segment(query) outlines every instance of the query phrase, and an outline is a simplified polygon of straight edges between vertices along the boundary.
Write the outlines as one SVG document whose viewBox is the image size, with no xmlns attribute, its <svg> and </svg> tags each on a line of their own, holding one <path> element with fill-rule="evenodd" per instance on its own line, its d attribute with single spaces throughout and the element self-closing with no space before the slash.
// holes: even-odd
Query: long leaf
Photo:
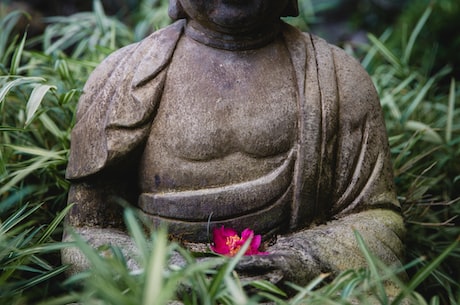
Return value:
<svg viewBox="0 0 460 305">
<path fill-rule="evenodd" d="M 66 160 L 65 155 L 65 151 L 58 151 L 58 152 L 41 148 L 37 147 L 29 147 L 6 144 L 5 147 L 9 147 L 13 149 L 16 153 L 27 154 L 31 155 L 45 157 L 43 158 L 49 159 Z"/>
<path fill-rule="evenodd" d="M 147 267 L 149 256 L 149 251 L 148 242 L 142 229 L 135 217 L 132 209 L 126 207 L 124 214 L 125 222 L 129 232 L 133 239 L 138 249 L 141 260 L 141 265 L 143 268 Z"/>
<path fill-rule="evenodd" d="M 142 303 L 144 305 L 150 305 L 154 299 L 156 304 L 161 305 L 166 304 L 169 299 L 173 295 L 173 291 L 164 291 L 164 279 L 163 275 L 166 267 L 167 249 L 167 240 L 165 231 L 159 230 L 155 240 L 155 245 L 148 264 L 147 274 Z"/>
<path fill-rule="evenodd" d="M 8 192 L 11 188 L 31 174 L 37 170 L 42 168 L 46 168 L 46 164 L 48 160 L 47 158 L 37 158 L 34 163 L 28 166 L 16 171 L 11 174 L 11 179 L 1 187 L 0 188 L 0 194 Z"/>
<path fill-rule="evenodd" d="M 53 220 L 48 226 L 47 228 L 38 241 L 39 244 L 43 243 L 49 239 L 50 237 L 55 231 L 64 219 L 72 207 L 72 205 L 67 205 Z"/>
<path fill-rule="evenodd" d="M 306 296 L 310 294 L 313 290 L 314 289 L 324 281 L 330 274 L 326 273 L 322 273 L 315 278 L 311 281 L 310 281 L 308 285 L 304 287 L 301 287 L 297 285 L 291 283 L 287 283 L 287 285 L 299 291 L 293 299 L 292 297 L 292 304 L 296 304 L 300 302 Z"/>
<path fill-rule="evenodd" d="M 455 83 L 455 79 L 452 79 L 451 81 L 449 93 L 448 104 L 446 123 L 446 127 L 445 136 L 446 143 L 449 143 L 452 139 L 453 128 L 453 124 L 455 108 L 455 98 L 456 100 L 455 91 L 456 84 Z"/>
<path fill-rule="evenodd" d="M 0 218 L 1 220 L 4 213 L 5 213 L 24 198 L 25 197 L 30 194 L 37 190 L 38 186 L 34 186 L 30 185 L 20 189 L 17 191 L 11 193 L 6 199 L 2 199 L 2 201 L 0 201 Z"/>
<path fill-rule="evenodd" d="M 18 46 L 17 46 L 12 58 L 10 70 L 10 74 L 12 75 L 16 75 L 18 70 L 24 49 L 24 47 L 27 35 L 25 34 L 24 34 L 22 39 Z"/>
<path fill-rule="evenodd" d="M 40 122 L 44 125 L 42 126 L 57 138 L 60 139 L 65 139 L 68 135 L 65 131 L 58 127 L 57 125 L 50 117 L 47 113 L 42 113 L 39 117 Z"/>
<path fill-rule="evenodd" d="M 209 288 L 208 294 L 213 300 L 217 295 L 219 291 L 219 287 L 220 289 L 224 283 L 224 279 L 229 276 L 248 249 L 253 238 L 249 238 L 244 244 L 235 256 L 230 260 L 222 266 L 217 274 L 213 279 Z"/>
<path fill-rule="evenodd" d="M 403 67 L 399 58 L 375 36 L 369 33 L 368 37 L 369 39 L 377 49 L 399 73 L 403 73 Z"/>
<path fill-rule="evenodd" d="M 460 240 L 460 235 L 455 242 L 454 242 L 448 247 L 437 257 L 430 263 L 417 272 L 411 279 L 406 288 L 395 298 L 391 304 L 399 304 L 406 297 L 408 293 L 414 291 L 427 277 L 431 275 L 434 270 L 459 246 Z"/>
<path fill-rule="evenodd" d="M 443 141 L 440 135 L 432 128 L 429 125 L 422 122 L 414 121 L 409 119 L 406 123 L 405 127 L 409 130 L 420 132 L 422 135 L 422 139 L 431 143 L 436 144 L 441 144 L 444 142 Z"/>
<path fill-rule="evenodd" d="M 5 52 L 8 41 L 12 32 L 12 31 L 19 21 L 21 17 L 26 16 L 29 20 L 31 16 L 24 12 L 18 11 L 13 11 L 6 16 L 0 20 L 0 28 L 2 29 L 0 32 L 0 63 L 4 62 L 4 60 L 7 56 L 8 52 Z"/>
<path fill-rule="evenodd" d="M 26 125 L 30 124 L 35 114 L 43 100 L 44 97 L 47 92 L 52 89 L 56 90 L 57 88 L 56 86 L 50 85 L 40 84 L 34 88 L 30 96 L 26 106 Z"/>
<path fill-rule="evenodd" d="M 402 115 L 401 120 L 402 123 L 404 124 L 413 113 L 415 110 L 424 99 L 428 92 L 430 90 L 434 83 L 436 79 L 436 77 L 431 77 L 424 85 L 419 91 L 417 95 L 412 102 L 406 109 Z"/>
<path fill-rule="evenodd" d="M 9 292 L 6 296 L 18 293 L 35 286 L 39 284 L 57 276 L 58 275 L 63 273 L 69 267 L 64 265 L 34 277 L 33 278 L 22 281 L 23 282 L 14 283 L 11 288 L 9 287 L 4 290 Z"/>
<path fill-rule="evenodd" d="M 5 234 L 15 226 L 22 221 L 32 214 L 42 206 L 42 204 L 39 204 L 27 210 L 29 205 L 26 205 L 21 208 L 12 215 L 6 220 L 4 222 L 0 223 L 0 236 L 2 236 Z"/>
<path fill-rule="evenodd" d="M 367 69 L 378 50 L 376 46 L 374 44 L 369 50 L 366 55 L 361 62 L 361 65 L 366 69 Z M 377 39 L 383 43 L 389 38 L 392 32 L 391 29 L 388 29 Z"/>
<path fill-rule="evenodd" d="M 378 259 L 372 254 L 370 250 L 367 246 L 361 234 L 356 230 L 354 230 L 354 234 L 357 241 L 359 247 L 365 258 L 372 277 L 375 279 L 380 279 L 379 266 L 378 267 L 379 262 Z M 380 300 L 381 304 L 388 304 L 388 297 L 384 285 L 382 281 L 377 281 L 378 295 L 375 296 Z"/>
<path fill-rule="evenodd" d="M 421 32 L 429 17 L 431 15 L 432 9 L 431 5 L 427 7 L 427 8 L 417 23 L 413 31 L 412 32 L 407 45 L 404 51 L 403 60 L 406 64 L 409 62 L 413 47 L 414 47 L 416 40 L 420 32 Z"/>
<path fill-rule="evenodd" d="M 2 103 L 5 98 L 5 97 L 13 87 L 26 84 L 44 82 L 45 80 L 44 78 L 40 77 L 20 77 L 8 82 L 1 88 L 0 93 L 0 103 Z M 0 81 L 2 78 L 6 78 L 4 77 L 0 77 Z"/>
</svg>

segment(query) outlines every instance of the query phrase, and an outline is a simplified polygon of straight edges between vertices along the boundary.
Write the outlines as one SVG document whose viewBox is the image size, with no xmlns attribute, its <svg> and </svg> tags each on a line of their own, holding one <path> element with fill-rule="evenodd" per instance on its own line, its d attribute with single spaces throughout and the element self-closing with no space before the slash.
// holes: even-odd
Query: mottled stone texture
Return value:
<svg viewBox="0 0 460 305">
<path fill-rule="evenodd" d="M 248 227 L 272 242 L 266 247 L 270 255 L 246 257 L 237 268 L 242 274 L 261 275 L 276 281 L 291 281 L 304 284 L 322 272 L 337 273 L 345 269 L 365 266 L 366 262 L 358 248 L 353 231 L 358 230 L 376 256 L 389 265 L 399 265 L 403 254 L 404 227 L 395 193 L 386 132 L 378 97 L 369 77 L 359 64 L 342 50 L 309 33 L 303 33 L 279 20 L 280 15 L 295 14 L 295 1 L 283 0 L 234 2 L 179 0 L 172 3 L 172 16 L 186 17 L 140 41 L 111 54 L 90 76 L 78 105 L 76 125 L 73 130 L 67 177 L 72 183 L 68 201 L 75 204 L 67 219 L 67 224 L 83 234 L 95 246 L 106 243 L 119 243 L 129 249 L 129 239 L 124 232 L 120 198 L 135 207 L 154 224 L 168 224 L 170 235 L 186 242 L 197 243 L 207 242 L 208 220 L 211 227 L 223 225 L 240 230 Z M 63 261 L 71 262 L 77 271 L 86 265 L 76 249 L 63 251 Z"/>
</svg>

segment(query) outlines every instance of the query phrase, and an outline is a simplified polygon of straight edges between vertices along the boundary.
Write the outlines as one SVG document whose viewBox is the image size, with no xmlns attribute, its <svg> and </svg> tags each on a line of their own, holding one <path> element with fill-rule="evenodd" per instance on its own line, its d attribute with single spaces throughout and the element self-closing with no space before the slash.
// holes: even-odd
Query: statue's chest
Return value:
<svg viewBox="0 0 460 305">
<path fill-rule="evenodd" d="M 272 156 L 285 152 L 291 148 L 296 137 L 297 125 L 297 91 L 289 58 L 279 45 L 269 52 L 251 52 L 242 54 L 227 52 L 192 52 L 186 48 L 177 50 L 170 65 L 159 109 L 152 129 L 163 137 L 163 142 L 167 149 L 184 158 L 200 160 L 218 158 L 236 152 L 241 152 L 260 157 Z"/>
</svg>

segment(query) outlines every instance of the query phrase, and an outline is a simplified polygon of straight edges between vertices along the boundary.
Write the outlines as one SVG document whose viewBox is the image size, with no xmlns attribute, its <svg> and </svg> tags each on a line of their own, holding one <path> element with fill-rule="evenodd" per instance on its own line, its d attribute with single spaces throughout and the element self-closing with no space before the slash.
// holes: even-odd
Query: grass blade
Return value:
<svg viewBox="0 0 460 305">
<path fill-rule="evenodd" d="M 56 91 L 57 87 L 52 85 L 38 84 L 33 90 L 30 96 L 26 106 L 26 125 L 30 124 L 34 115 L 38 109 L 43 100 L 44 97 L 47 92 L 52 89 Z"/>
<path fill-rule="evenodd" d="M 416 25 L 412 32 L 407 45 L 404 51 L 403 60 L 406 63 L 408 63 L 410 59 L 415 42 L 417 38 L 429 17 L 431 15 L 432 9 L 431 5 L 429 6 L 428 6 L 419 20 Z"/>
<path fill-rule="evenodd" d="M 388 48 L 375 36 L 369 33 L 368 37 L 369 39 L 372 43 L 382 55 L 398 72 L 398 73 L 402 73 L 403 71 L 403 66 L 402 64 L 396 55 Z"/>
<path fill-rule="evenodd" d="M 126 208 L 124 214 L 125 222 L 129 232 L 133 239 L 138 249 L 141 260 L 141 266 L 145 268 L 149 259 L 149 251 L 148 242 L 144 234 L 142 229 L 136 219 L 134 213 L 132 209 Z"/>
<path fill-rule="evenodd" d="M 154 299 L 156 304 L 161 305 L 166 304 L 168 300 L 172 297 L 174 291 L 170 290 L 164 290 L 164 274 L 166 266 L 166 260 L 168 252 L 167 249 L 167 235 L 164 229 L 160 229 L 154 241 L 155 245 L 149 261 L 146 276 L 147 274 L 144 290 L 142 304 L 145 305 L 150 305 Z"/>
<path fill-rule="evenodd" d="M 429 276 L 430 276 L 435 269 L 458 247 L 460 242 L 460 235 L 455 242 L 448 247 L 437 257 L 430 263 L 420 270 L 413 276 L 405 289 L 395 298 L 391 304 L 398 304 L 406 297 L 408 293 L 413 291 Z"/>
<path fill-rule="evenodd" d="M 434 83 L 436 79 L 435 77 L 431 77 L 419 91 L 417 95 L 412 102 L 406 109 L 402 115 L 401 120 L 402 123 L 404 124 L 413 113 L 415 110 L 424 99 L 428 92 L 430 90 Z"/>
<path fill-rule="evenodd" d="M 241 259 L 244 255 L 249 247 L 252 240 L 250 237 L 244 244 L 235 256 L 223 265 L 220 269 L 215 277 L 214 277 L 209 289 L 209 295 L 211 299 L 215 299 L 219 292 L 219 288 L 221 288 L 225 280 L 231 273 L 235 268 L 237 264 Z"/>
<path fill-rule="evenodd" d="M 371 253 L 364 240 L 360 233 L 356 230 L 354 230 L 354 234 L 361 252 L 364 256 L 371 274 L 371 277 L 375 279 L 380 279 L 381 277 L 379 270 L 377 258 Z M 381 281 L 376 281 L 378 291 L 378 295 L 375 296 L 380 300 L 381 304 L 388 304 L 388 297 L 384 285 Z"/>
<path fill-rule="evenodd" d="M 453 126 L 454 115 L 455 107 L 455 98 L 456 100 L 455 92 L 456 82 L 455 84 L 455 79 L 451 79 L 448 101 L 447 117 L 446 122 L 446 128 L 445 137 L 446 143 L 448 143 L 452 140 Z"/>
<path fill-rule="evenodd" d="M 27 35 L 25 34 L 24 34 L 22 39 L 18 46 L 17 46 L 12 58 L 10 70 L 10 74 L 12 75 L 16 75 L 18 70 L 24 49 L 24 47 Z"/>
<path fill-rule="evenodd" d="M 408 120 L 405 127 L 409 130 L 415 131 L 416 132 L 420 132 L 422 135 L 422 139 L 428 142 L 435 144 L 440 144 L 444 143 L 440 135 L 432 128 L 427 124 L 418 121 Z"/>
<path fill-rule="evenodd" d="M 12 88 L 17 86 L 36 82 L 34 83 L 44 82 L 45 80 L 44 78 L 38 77 L 20 77 L 6 83 L 7 84 L 3 86 L 0 91 L 0 104 L 4 100 L 6 96 Z M 0 81 L 2 78 L 4 79 L 9 77 L 0 77 Z"/>
</svg>

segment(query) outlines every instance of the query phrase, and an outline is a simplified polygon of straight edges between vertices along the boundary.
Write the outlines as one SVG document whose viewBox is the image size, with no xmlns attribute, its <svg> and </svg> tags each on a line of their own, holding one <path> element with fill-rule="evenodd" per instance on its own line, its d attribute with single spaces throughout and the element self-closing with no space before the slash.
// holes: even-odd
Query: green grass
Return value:
<svg viewBox="0 0 460 305">
<path fill-rule="evenodd" d="M 82 13 L 64 18 L 51 18 L 43 37 L 30 37 L 14 29 L 23 12 L 2 13 L 0 9 L 0 127 L 0 304 L 66 304 L 77 301 L 85 304 L 147 304 L 154 298 L 156 304 L 165 304 L 170 298 L 184 298 L 184 304 L 256 304 L 264 300 L 271 300 L 278 304 L 351 304 L 351 300 L 360 300 L 361 304 L 377 299 L 379 304 L 397 304 L 408 298 L 419 304 L 460 304 L 460 248 L 458 241 L 460 234 L 460 192 L 460 86 L 451 65 L 440 65 L 430 41 L 423 39 L 432 19 L 439 20 L 436 0 L 426 5 L 416 20 L 402 19 L 380 36 L 369 35 L 369 44 L 355 50 L 374 80 L 385 111 L 397 187 L 408 228 L 406 269 L 410 276 L 400 296 L 392 301 L 381 288 L 386 280 L 397 281 L 396 272 L 379 263 L 369 252 L 357 234 L 362 250 L 368 260 L 369 268 L 365 270 L 349 270 L 332 280 L 325 273 L 305 287 L 291 286 L 294 296 L 290 299 L 283 298 L 283 292 L 266 282 L 244 282 L 233 270 L 238 258 L 224 260 L 219 257 L 203 260 L 173 243 L 167 242 L 165 232 L 143 232 L 141 222 L 131 210 L 125 211 L 125 221 L 139 249 L 139 271 L 133 272 L 127 268 L 126 259 L 118 248 L 93 249 L 77 238 L 75 245 L 84 252 L 95 268 L 69 279 L 62 276 L 66 268 L 59 263 L 59 250 L 68 245 L 61 242 L 62 221 L 65 216 L 68 184 L 64 177 L 76 104 L 88 75 L 100 61 L 112 51 L 130 42 L 139 40 L 150 32 L 170 22 L 166 17 L 167 1 L 144 0 L 127 24 L 105 14 L 100 3 L 96 1 L 93 12 Z M 303 15 L 293 23 L 308 25 L 315 10 L 314 1 L 302 1 Z M 167 259 L 175 252 L 181 252 L 188 262 L 184 267 L 168 266 Z"/>
<path fill-rule="evenodd" d="M 452 67 L 433 65 L 436 59 L 420 62 L 420 58 L 416 56 L 423 48 L 433 56 L 431 46 L 424 46 L 419 37 L 434 13 L 432 6 L 427 7 L 411 31 L 402 37 L 399 47 L 389 47 L 392 36 L 382 39 L 370 35 L 371 48 L 362 62 L 371 74 L 379 92 L 386 117 L 393 157 L 398 193 L 400 194 L 408 229 L 407 245 L 409 261 L 423 256 L 426 260 L 409 272 L 415 274 L 418 269 L 437 257 L 460 236 L 458 216 L 460 212 L 459 190 L 460 182 L 460 119 L 459 97 L 460 89 L 457 82 L 452 76 Z M 427 298 L 437 294 L 443 304 L 456 304 L 460 302 L 459 284 L 460 270 L 458 263 L 460 256 L 460 247 L 457 247 L 432 273 L 429 278 L 422 283 L 419 289 Z"/>
</svg>

